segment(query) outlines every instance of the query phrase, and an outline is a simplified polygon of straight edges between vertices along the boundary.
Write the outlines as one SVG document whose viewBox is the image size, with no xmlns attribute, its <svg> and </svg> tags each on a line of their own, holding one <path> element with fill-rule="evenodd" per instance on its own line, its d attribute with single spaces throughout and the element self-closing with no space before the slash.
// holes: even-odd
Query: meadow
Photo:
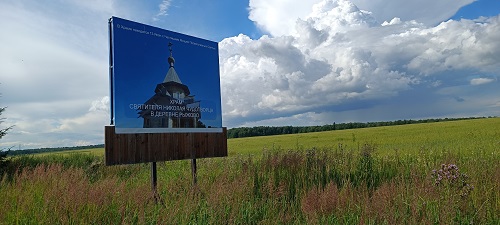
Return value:
<svg viewBox="0 0 500 225">
<path fill-rule="evenodd" d="M 0 224 L 473 224 L 500 224 L 500 129 L 500 118 L 479 119 L 323 132 L 235 139 L 228 139 L 229 156 L 224 158 L 198 159 L 198 184 L 192 185 L 190 160 L 158 163 L 158 199 L 154 198 L 151 189 L 149 164 L 107 166 L 103 164 L 103 149 L 97 149 L 14 157 L 0 179 Z"/>
</svg>

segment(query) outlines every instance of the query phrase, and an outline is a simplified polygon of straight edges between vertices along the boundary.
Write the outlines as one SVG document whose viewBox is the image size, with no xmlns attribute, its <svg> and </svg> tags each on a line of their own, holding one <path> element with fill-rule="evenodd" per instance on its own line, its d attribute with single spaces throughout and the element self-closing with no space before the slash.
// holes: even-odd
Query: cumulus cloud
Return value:
<svg viewBox="0 0 500 225">
<path fill-rule="evenodd" d="M 256 0 L 249 0 L 249 19 L 255 22 L 257 26 L 275 36 L 279 36 L 289 34 L 293 31 L 293 26 L 297 18 L 302 18 L 308 15 L 312 6 L 319 1 L 300 1 L 286 0 L 278 1 Z"/>
<path fill-rule="evenodd" d="M 276 19 L 264 20 L 268 13 L 287 8 L 288 1 L 270 3 L 252 0 L 250 17 L 273 35 L 254 40 L 243 34 L 220 41 L 221 83 L 223 100 L 224 118 L 227 126 L 273 123 L 284 118 L 297 123 L 304 123 L 298 115 L 320 118 L 321 124 L 331 122 L 332 111 L 338 114 L 350 111 L 360 111 L 377 108 L 373 104 L 384 104 L 390 99 L 409 102 L 439 106 L 436 101 L 446 101 L 448 105 L 464 103 L 467 99 L 461 93 L 447 94 L 440 89 L 467 84 L 469 72 L 494 74 L 498 76 L 500 69 L 500 43 L 496 40 L 500 40 L 500 16 L 479 20 L 446 21 L 433 26 L 428 25 L 430 20 L 423 20 L 424 15 L 403 18 L 394 13 L 389 22 L 379 23 L 376 14 L 359 8 L 348 0 L 324 0 L 312 5 L 308 12 L 304 8 L 294 11 L 282 10 L 297 16 L 294 21 Z M 428 97 L 435 99 L 425 101 L 413 100 Z M 470 84 L 488 82 L 475 79 Z M 468 90 L 466 94 L 474 95 L 475 90 Z M 495 92 L 494 88 L 488 86 L 490 94 Z M 411 112 L 405 112 L 402 116 L 412 116 Z M 457 7 L 467 3 L 463 0 Z M 496 84 L 496 79 L 487 81 Z"/>
<path fill-rule="evenodd" d="M 394 18 L 390 20 L 390 22 L 385 21 L 380 25 L 385 26 L 392 25 L 401 24 L 401 19 L 397 17 L 394 17 Z"/>
<path fill-rule="evenodd" d="M 306 1 L 282 0 L 278 1 L 258 0 L 250 0 L 249 5 L 249 19 L 255 22 L 260 28 L 274 36 L 288 35 L 294 32 L 294 25 L 297 18 L 305 19 L 310 16 L 312 7 L 323 7 L 332 8 L 333 5 L 354 5 L 361 10 L 356 13 L 370 13 L 373 22 L 377 21 L 380 25 L 389 21 L 397 22 L 397 20 L 408 21 L 414 20 L 427 26 L 434 26 L 446 20 L 452 16 L 462 7 L 476 1 L 474 0 L 442 0 L 438 1 L 432 0 L 407 1 L 393 0 L 368 0 L 334 1 L 314 0 Z M 347 20 L 349 20 L 349 15 L 345 14 Z M 333 10 L 329 13 L 335 13 Z M 397 16 L 398 19 L 394 20 Z"/>
</svg>

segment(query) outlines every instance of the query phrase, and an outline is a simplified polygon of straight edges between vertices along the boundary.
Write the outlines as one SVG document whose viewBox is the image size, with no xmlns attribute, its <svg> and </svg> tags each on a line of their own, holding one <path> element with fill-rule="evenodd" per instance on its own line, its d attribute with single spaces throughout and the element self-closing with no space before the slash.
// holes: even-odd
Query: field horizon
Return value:
<svg viewBox="0 0 500 225">
<path fill-rule="evenodd" d="M 420 123 L 359 128 L 340 130 L 324 131 L 301 133 L 246 137 L 228 139 L 228 150 L 229 154 L 255 153 L 265 149 L 275 148 L 290 149 L 320 147 L 332 147 L 332 142 L 349 142 L 349 140 L 356 142 L 358 133 L 362 139 L 357 140 L 374 141 L 366 136 L 373 135 L 374 139 L 388 138 L 386 137 L 392 134 L 394 139 L 400 138 L 400 135 L 409 130 L 414 133 L 422 132 L 422 130 L 431 129 L 435 132 L 438 132 L 441 126 L 445 129 L 449 129 L 453 127 L 462 126 L 468 127 L 471 129 L 477 129 L 484 126 L 500 127 L 500 118 L 496 117 L 491 117 L 487 118 L 462 118 L 458 120 L 442 121 L 427 123 Z M 78 153 L 90 153 L 98 155 L 104 155 L 104 147 L 94 147 L 102 144 L 85 146 L 62 147 L 53 149 L 76 148 L 83 148 L 81 149 L 63 150 L 59 151 L 34 153 L 40 155 L 55 154 Z M 461 136 L 468 134 L 464 130 Z M 412 142 L 422 141 L 421 138 Z M 434 136 L 435 139 L 440 136 Z"/>
</svg>

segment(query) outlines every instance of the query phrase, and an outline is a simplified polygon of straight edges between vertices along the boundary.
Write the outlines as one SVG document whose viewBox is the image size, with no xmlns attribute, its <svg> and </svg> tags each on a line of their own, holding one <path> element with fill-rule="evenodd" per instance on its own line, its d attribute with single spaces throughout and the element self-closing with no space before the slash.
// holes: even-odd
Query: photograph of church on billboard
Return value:
<svg viewBox="0 0 500 225">
<path fill-rule="evenodd" d="M 113 16 L 110 21 L 111 54 L 110 59 L 110 73 L 112 121 L 115 125 L 116 133 L 154 133 L 189 132 L 222 132 L 222 124 L 219 69 L 218 56 L 218 43 L 122 19 Z"/>
</svg>

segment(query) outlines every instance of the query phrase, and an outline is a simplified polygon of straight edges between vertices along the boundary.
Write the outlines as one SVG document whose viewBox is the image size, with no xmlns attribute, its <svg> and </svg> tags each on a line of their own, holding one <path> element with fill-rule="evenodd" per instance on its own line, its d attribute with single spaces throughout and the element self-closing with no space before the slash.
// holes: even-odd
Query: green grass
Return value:
<svg viewBox="0 0 500 225">
<path fill-rule="evenodd" d="M 298 149 L 325 148 L 336 148 L 339 143 L 350 148 L 358 148 L 358 146 L 368 143 L 376 146 L 380 153 L 385 154 L 389 154 L 394 152 L 394 150 L 401 150 L 406 154 L 417 154 L 423 149 L 440 151 L 444 149 L 454 152 L 458 152 L 463 151 L 467 153 L 471 150 L 477 151 L 478 144 L 485 145 L 489 145 L 481 148 L 492 149 L 498 146 L 498 142 L 500 135 L 500 118 L 491 118 L 487 119 L 481 119 L 417 124 L 393 126 L 368 128 L 311 133 L 282 135 L 259 137 L 254 137 L 228 140 L 228 151 L 230 155 L 239 154 L 259 154 L 265 149 Z"/>
<path fill-rule="evenodd" d="M 33 154 L 35 156 L 41 156 L 56 155 L 60 155 L 79 154 L 89 154 L 97 156 L 104 156 L 104 148 L 92 148 L 90 149 L 72 150 L 61 151 Z"/>
<path fill-rule="evenodd" d="M 51 154 L 37 156 L 22 156 L 13 158 L 8 173 L 0 181 L 0 224 L 241 224 L 471 224 L 500 224 L 500 133 L 500 118 L 396 126 L 278 136 L 228 139 L 229 158 L 198 159 L 198 185 L 193 188 L 189 160 L 158 163 L 158 190 L 161 204 L 155 204 L 151 193 L 149 164 L 124 165 L 107 167 L 103 165 L 103 149 L 75 153 Z M 431 174 L 433 170 L 440 170 L 442 164 L 458 166 L 454 176 L 439 179 Z"/>
</svg>

